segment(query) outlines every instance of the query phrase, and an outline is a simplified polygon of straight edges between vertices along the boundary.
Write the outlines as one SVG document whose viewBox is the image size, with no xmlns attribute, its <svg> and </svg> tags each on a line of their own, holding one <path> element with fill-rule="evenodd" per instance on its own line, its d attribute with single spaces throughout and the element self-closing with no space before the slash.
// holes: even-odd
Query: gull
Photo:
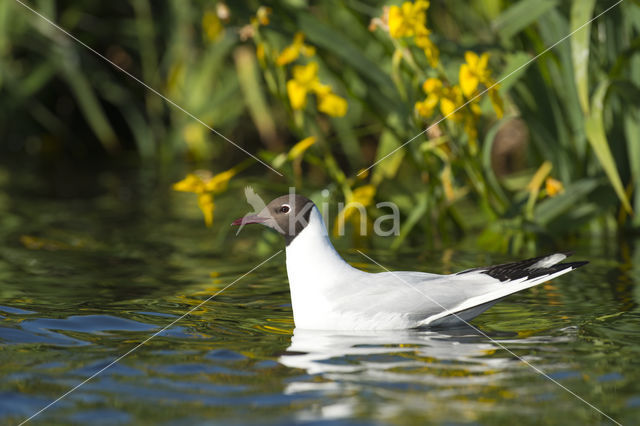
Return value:
<svg viewBox="0 0 640 426">
<path fill-rule="evenodd" d="M 584 261 L 561 263 L 570 253 L 557 253 L 510 263 L 470 269 L 447 275 L 413 271 L 392 271 L 370 273 L 355 268 L 342 259 L 331 243 L 322 216 L 313 202 L 300 194 L 288 194 L 274 199 L 258 213 L 245 216 L 234 221 L 232 225 L 260 224 L 275 230 L 283 236 L 286 244 L 286 266 L 290 289 L 294 321 L 296 328 L 322 330 L 385 330 L 460 326 L 471 320 L 508 295 L 548 281 L 588 263 Z"/>
</svg>

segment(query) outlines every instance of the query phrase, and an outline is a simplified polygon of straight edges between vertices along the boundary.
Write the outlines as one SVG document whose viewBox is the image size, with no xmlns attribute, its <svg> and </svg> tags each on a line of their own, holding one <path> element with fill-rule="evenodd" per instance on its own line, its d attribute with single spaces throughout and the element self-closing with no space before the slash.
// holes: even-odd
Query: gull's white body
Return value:
<svg viewBox="0 0 640 426">
<path fill-rule="evenodd" d="M 473 271 L 462 274 L 443 275 L 403 271 L 376 273 L 369 273 L 356 269 L 344 261 L 335 250 L 330 241 L 320 213 L 314 205 L 311 211 L 308 224 L 291 242 L 286 249 L 286 261 L 295 325 L 303 329 L 350 330 L 400 329 L 460 323 L 461 319 L 467 321 L 481 313 L 501 298 L 513 293 L 541 283 L 572 270 L 568 268 L 558 272 L 530 279 L 524 278 L 513 280 L 501 281 L 479 271 Z M 566 256 L 562 254 L 555 254 L 538 261 L 537 267 L 551 266 L 563 260 Z"/>
</svg>

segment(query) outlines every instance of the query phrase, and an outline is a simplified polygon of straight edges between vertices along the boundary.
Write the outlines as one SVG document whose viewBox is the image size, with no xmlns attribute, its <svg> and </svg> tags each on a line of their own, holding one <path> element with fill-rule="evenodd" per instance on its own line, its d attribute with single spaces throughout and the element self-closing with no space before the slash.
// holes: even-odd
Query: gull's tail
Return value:
<svg viewBox="0 0 640 426">
<path fill-rule="evenodd" d="M 558 276 L 560 272 L 565 273 L 584 265 L 589 261 L 580 261 L 576 262 L 560 263 L 572 254 L 571 252 L 565 252 L 563 253 L 556 253 L 520 261 L 484 267 L 470 269 L 457 273 L 459 275 L 475 272 L 486 274 L 503 282 L 507 282 L 520 279 L 531 280 L 544 277 L 550 275 Z"/>
<path fill-rule="evenodd" d="M 501 299 L 513 293 L 532 287 L 569 272 L 588 263 L 587 261 L 560 263 L 572 253 L 555 253 L 549 255 L 528 259 L 521 261 L 466 270 L 453 275 L 477 274 L 480 280 L 483 275 L 491 277 L 500 281 L 494 290 L 468 299 L 453 308 L 427 318 L 421 322 L 421 326 L 451 326 L 466 322 L 483 312 Z"/>
</svg>

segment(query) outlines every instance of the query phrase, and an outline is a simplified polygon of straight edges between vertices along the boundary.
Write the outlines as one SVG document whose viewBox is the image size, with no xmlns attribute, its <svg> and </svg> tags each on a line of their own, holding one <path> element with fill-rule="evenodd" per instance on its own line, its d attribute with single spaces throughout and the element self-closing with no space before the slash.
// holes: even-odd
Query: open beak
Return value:
<svg viewBox="0 0 640 426">
<path fill-rule="evenodd" d="M 256 215 L 247 215 L 232 222 L 231 226 L 237 226 L 249 224 L 259 224 L 263 223 L 269 219 L 267 217 L 263 217 Z"/>
</svg>

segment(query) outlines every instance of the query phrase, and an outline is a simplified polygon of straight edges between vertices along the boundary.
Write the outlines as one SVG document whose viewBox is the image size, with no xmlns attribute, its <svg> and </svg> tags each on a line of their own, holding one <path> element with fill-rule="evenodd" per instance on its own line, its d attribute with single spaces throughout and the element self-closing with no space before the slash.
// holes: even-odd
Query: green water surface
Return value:
<svg viewBox="0 0 640 426">
<path fill-rule="evenodd" d="M 340 332 L 294 331 L 283 252 L 32 419 L 33 424 L 278 424 L 299 422 L 349 424 L 613 424 L 598 409 L 622 424 L 637 424 L 640 414 L 640 250 L 632 242 L 603 244 L 585 243 L 572 247 L 576 258 L 591 260 L 589 265 L 548 283 L 507 298 L 472 322 L 492 339 L 469 328 L 446 331 Z M 237 238 L 228 223 L 249 209 L 242 200 L 242 184 L 236 183 L 218 201 L 214 229 L 206 229 L 190 194 L 174 194 L 150 177 L 97 172 L 91 180 L 63 173 L 36 177 L 0 170 L 0 424 L 20 423 L 238 278 L 285 245 L 274 235 L 248 227 Z M 510 259 L 506 256 L 490 255 L 471 247 L 443 251 L 419 248 L 398 252 L 371 250 L 367 253 L 390 269 L 414 269 L 443 273 Z M 340 250 L 350 262 L 374 271 L 356 251 Z M 514 353 L 586 401 L 581 400 L 515 357 Z"/>
</svg>

